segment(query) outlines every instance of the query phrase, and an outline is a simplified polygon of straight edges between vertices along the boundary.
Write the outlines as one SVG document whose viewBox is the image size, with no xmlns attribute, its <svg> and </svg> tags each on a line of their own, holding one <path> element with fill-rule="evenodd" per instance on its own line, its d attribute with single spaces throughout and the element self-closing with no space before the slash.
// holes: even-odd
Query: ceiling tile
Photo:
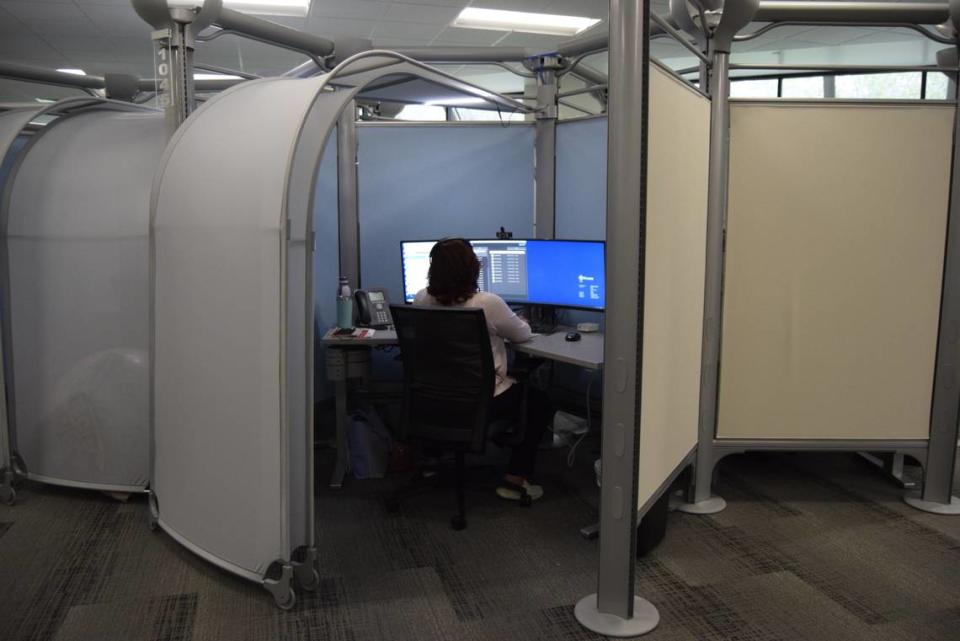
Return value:
<svg viewBox="0 0 960 641">
<path fill-rule="evenodd" d="M 94 24 L 99 25 L 107 34 L 129 36 L 136 34 L 145 34 L 148 39 L 152 28 L 140 18 L 129 4 L 123 6 L 101 5 L 85 5 L 80 8 Z"/>
<path fill-rule="evenodd" d="M 0 8 L 0 34 L 17 34 L 25 32 L 25 25 L 4 10 Z"/>
<path fill-rule="evenodd" d="M 546 8 L 550 5 L 550 0 L 484 0 L 466 3 L 472 6 L 476 6 L 489 9 L 494 9 L 524 12 L 545 12 Z"/>
<path fill-rule="evenodd" d="M 502 31 L 471 29 L 467 29 L 452 27 L 446 27 L 435 40 L 435 44 L 472 46 L 487 45 L 491 45 L 505 36 L 509 32 Z"/>
<path fill-rule="evenodd" d="M 81 10 L 73 3 L 29 2 L 3 0 L 0 6 L 20 20 L 81 20 L 86 17 Z"/>
<path fill-rule="evenodd" d="M 319 16 L 332 17 L 348 19 L 369 19 L 373 20 L 382 17 L 390 5 L 388 2 L 367 0 L 313 0 L 310 11 L 310 17 Z"/>
<path fill-rule="evenodd" d="M 554 14 L 579 16 L 606 19 L 609 12 L 609 2 L 606 0 L 553 0 L 545 7 L 545 11 Z"/>
<path fill-rule="evenodd" d="M 58 60 L 64 58 L 59 52 L 50 46 L 40 38 L 32 34 L 21 34 L 17 35 L 6 35 L 0 39 L 0 55 L 3 59 L 20 58 L 26 58 L 40 60 Z"/>
<path fill-rule="evenodd" d="M 437 6 L 456 7 L 461 8 L 473 3 L 473 0 L 416 0 L 416 4 L 423 4 Z"/>
<path fill-rule="evenodd" d="M 111 39 L 103 37 L 91 36 L 59 36 L 50 44 L 62 52 L 69 51 L 110 52 L 114 50 L 114 45 Z"/>
<path fill-rule="evenodd" d="M 543 52 L 550 52 L 555 50 L 558 44 L 570 39 L 564 36 L 552 36 L 540 34 L 534 34 L 515 32 L 506 36 L 499 44 L 503 46 L 513 46 L 528 47 L 539 50 Z"/>
<path fill-rule="evenodd" d="M 414 39 L 422 39 L 426 43 L 436 37 L 445 27 L 444 25 L 428 24 L 409 22 L 395 22 L 379 21 L 376 26 L 373 33 L 374 38 L 382 37 L 387 38 Z"/>
<path fill-rule="evenodd" d="M 308 28 L 311 33 L 317 34 L 331 38 L 337 35 L 353 36 L 365 38 L 369 38 L 373 30 L 375 23 L 371 21 L 367 21 L 355 19 L 346 19 L 323 17 L 311 17 L 308 24 Z"/>
<path fill-rule="evenodd" d="M 450 24 L 460 12 L 460 7 L 443 7 L 431 5 L 401 2 L 393 2 L 383 16 L 384 20 L 394 21 L 413 22 L 432 24 Z"/>
<path fill-rule="evenodd" d="M 104 31 L 99 27 L 87 18 L 83 17 L 82 19 L 74 20 L 29 20 L 25 22 L 26 26 L 33 32 L 43 37 L 74 36 L 97 36 L 104 35 Z"/>
</svg>

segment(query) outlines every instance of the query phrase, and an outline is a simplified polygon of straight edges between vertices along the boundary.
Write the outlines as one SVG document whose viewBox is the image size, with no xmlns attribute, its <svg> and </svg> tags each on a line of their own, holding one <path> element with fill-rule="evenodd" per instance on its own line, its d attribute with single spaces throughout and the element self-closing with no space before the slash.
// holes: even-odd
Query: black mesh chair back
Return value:
<svg viewBox="0 0 960 641">
<path fill-rule="evenodd" d="M 482 309 L 393 305 L 391 309 L 400 345 L 404 374 L 404 395 L 402 429 L 407 436 L 433 441 L 450 448 L 476 452 L 483 450 L 488 424 L 489 408 L 495 385 L 495 370 L 486 319 Z"/>
</svg>

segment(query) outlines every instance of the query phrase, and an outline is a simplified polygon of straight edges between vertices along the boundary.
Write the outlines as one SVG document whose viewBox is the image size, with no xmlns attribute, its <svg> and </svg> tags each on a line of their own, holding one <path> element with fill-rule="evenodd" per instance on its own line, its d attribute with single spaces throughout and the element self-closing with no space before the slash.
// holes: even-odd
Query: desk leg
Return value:
<svg viewBox="0 0 960 641">
<path fill-rule="evenodd" d="M 344 379 L 335 381 L 335 403 L 337 458 L 329 486 L 334 489 L 340 489 L 349 470 L 349 460 L 350 456 L 347 438 L 347 433 L 349 418 L 347 404 L 347 391 L 348 381 Z"/>
</svg>

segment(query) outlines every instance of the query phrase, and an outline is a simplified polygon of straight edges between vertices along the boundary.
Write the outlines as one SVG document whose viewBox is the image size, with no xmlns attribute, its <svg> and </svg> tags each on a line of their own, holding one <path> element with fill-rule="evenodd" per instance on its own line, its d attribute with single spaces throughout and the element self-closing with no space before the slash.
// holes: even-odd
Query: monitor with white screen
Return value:
<svg viewBox="0 0 960 641">
<path fill-rule="evenodd" d="M 479 289 L 497 294 L 509 303 L 553 306 L 603 311 L 605 304 L 605 243 L 600 241 L 542 240 L 469 240 L 482 265 L 478 284 Z M 413 302 L 418 291 L 427 287 L 430 261 L 429 254 L 436 241 L 404 241 L 401 246 L 405 302 Z"/>
</svg>

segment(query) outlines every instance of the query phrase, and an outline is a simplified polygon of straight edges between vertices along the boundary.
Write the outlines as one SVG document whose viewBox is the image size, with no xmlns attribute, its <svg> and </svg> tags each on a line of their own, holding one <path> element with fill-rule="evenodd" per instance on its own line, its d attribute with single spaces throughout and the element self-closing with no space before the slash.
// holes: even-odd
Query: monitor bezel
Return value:
<svg viewBox="0 0 960 641">
<path fill-rule="evenodd" d="M 492 238 L 464 238 L 469 242 L 527 242 L 532 241 L 555 242 L 588 243 L 601 244 L 603 248 L 604 260 L 604 283 L 606 279 L 607 266 L 606 261 L 606 240 L 572 239 L 510 238 L 506 239 Z M 549 303 L 515 300 L 501 297 L 509 305 L 524 305 L 592 312 L 605 313 L 605 306 L 599 307 L 569 305 L 556 303 Z M 403 245 L 407 243 L 421 243 L 430 242 L 435 243 L 442 239 L 426 239 L 420 240 L 409 239 L 400 241 L 400 251 L 403 297 L 405 304 L 413 304 L 406 300 L 407 296 L 406 287 L 406 270 L 403 258 Z"/>
</svg>

